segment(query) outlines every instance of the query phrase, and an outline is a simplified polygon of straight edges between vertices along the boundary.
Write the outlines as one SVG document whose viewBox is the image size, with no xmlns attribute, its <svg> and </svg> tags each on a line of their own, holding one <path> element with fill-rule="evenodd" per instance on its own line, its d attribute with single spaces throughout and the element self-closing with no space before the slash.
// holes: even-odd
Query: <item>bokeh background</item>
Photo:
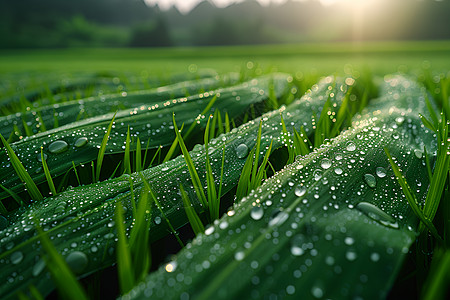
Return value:
<svg viewBox="0 0 450 300">
<path fill-rule="evenodd" d="M 0 49 L 33 48 L 102 47 L 164 47 L 187 46 L 276 44 L 316 42 L 376 41 L 409 40 L 441 40 L 450 39 L 450 1 L 424 0 L 289 0 L 285 1 L 255 0 L 234 1 L 230 0 L 201 1 L 197 0 L 64 0 L 2 0 L 0 12 Z"/>
</svg>

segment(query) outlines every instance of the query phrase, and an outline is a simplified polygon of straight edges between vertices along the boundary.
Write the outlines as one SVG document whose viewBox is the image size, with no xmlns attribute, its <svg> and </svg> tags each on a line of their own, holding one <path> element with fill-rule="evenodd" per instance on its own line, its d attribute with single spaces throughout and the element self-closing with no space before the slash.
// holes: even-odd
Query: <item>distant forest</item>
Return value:
<svg viewBox="0 0 450 300">
<path fill-rule="evenodd" d="M 0 0 L 1 5 L 0 16 L 0 49 L 33 48 L 92 47 L 158 47 L 181 46 L 291 43 L 333 41 L 372 40 L 429 40 L 450 39 L 450 1 L 422 0 L 379 0 L 380 5 L 369 10 L 360 10 L 337 4 L 324 7 L 316 0 L 302 2 L 289 0 L 279 5 L 262 6 L 254 0 L 249 0 L 223 8 L 219 8 L 209 1 L 202 2 L 187 14 L 182 14 L 174 7 L 166 11 L 161 11 L 158 6 L 147 6 L 143 0 Z"/>
</svg>

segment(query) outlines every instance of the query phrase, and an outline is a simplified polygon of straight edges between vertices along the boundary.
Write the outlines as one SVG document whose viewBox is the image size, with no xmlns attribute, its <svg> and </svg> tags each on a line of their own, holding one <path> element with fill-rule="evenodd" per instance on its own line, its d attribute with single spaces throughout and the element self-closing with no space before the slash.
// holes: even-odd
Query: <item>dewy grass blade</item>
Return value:
<svg viewBox="0 0 450 300">
<path fill-rule="evenodd" d="M 214 135 L 213 129 L 210 132 L 210 126 L 211 116 L 209 116 L 207 124 L 205 130 L 204 136 L 205 156 L 206 160 L 205 161 L 206 179 L 207 185 L 207 200 L 209 211 L 210 216 L 210 220 L 216 220 L 219 216 L 220 200 L 217 196 L 217 192 L 211 166 L 209 155 L 208 151 L 209 151 L 208 147 L 209 139 L 211 135 L 210 134 Z"/>
<path fill-rule="evenodd" d="M 172 225 L 170 221 L 165 214 L 158 200 L 156 195 L 155 195 L 146 179 L 143 177 L 142 173 L 139 173 L 140 176 L 148 192 L 151 196 L 153 201 L 156 205 L 162 216 L 166 222 L 170 230 L 181 247 L 182 249 L 184 246 L 183 242 L 180 239 L 175 229 Z"/>
<path fill-rule="evenodd" d="M 178 139 L 176 135 L 175 138 L 165 157 L 163 161 L 163 163 L 168 161 L 173 158 L 174 154 L 175 154 L 176 148 L 178 145 Z M 184 127 L 184 122 L 181 126 L 180 131 L 181 132 L 183 131 Z"/>
<path fill-rule="evenodd" d="M 50 240 L 45 232 L 38 226 L 37 229 L 41 242 L 42 246 L 47 254 L 46 264 L 52 275 L 53 280 L 55 281 L 60 293 L 64 296 L 65 299 L 74 300 L 86 300 L 88 299 L 83 289 L 70 269 L 66 262 L 62 257 L 57 251 Z"/>
<path fill-rule="evenodd" d="M 431 221 L 433 220 L 435 216 L 439 206 L 441 197 L 445 187 L 445 184 L 450 166 L 450 149 L 449 126 L 446 119 L 442 113 L 440 124 L 440 129 L 438 133 L 438 144 L 437 159 L 434 170 L 428 194 L 425 203 L 423 210 L 424 215 Z M 423 225 L 419 229 L 424 230 Z"/>
<path fill-rule="evenodd" d="M 46 162 L 46 159 L 43 152 L 43 148 L 41 148 L 41 159 L 43 168 L 48 184 L 50 190 L 54 196 L 57 195 L 57 194 L 52 178 Z"/>
<path fill-rule="evenodd" d="M 200 218 L 196 212 L 189 198 L 182 185 L 180 183 L 180 191 L 186 214 L 188 218 L 190 224 L 196 236 L 197 235 L 201 233 L 204 233 L 205 229 L 202 222 L 201 222 Z"/>
<path fill-rule="evenodd" d="M 124 224 L 123 213 L 123 209 L 121 203 L 117 201 L 116 206 L 115 217 L 115 221 L 117 232 L 118 239 L 117 244 L 117 269 L 119 281 L 120 289 L 122 294 L 126 293 L 132 289 L 135 283 L 133 268 L 130 251 L 127 240 L 126 233 L 126 229 Z"/>
<path fill-rule="evenodd" d="M 260 166 L 257 174 L 256 179 L 253 183 L 252 181 L 252 189 L 255 189 L 261 185 L 263 178 L 265 175 L 266 171 L 266 166 L 269 160 L 269 157 L 271 153 L 273 142 L 272 140 L 264 156 L 263 161 Z M 257 165 L 255 165 L 254 168 L 257 168 Z"/>
<path fill-rule="evenodd" d="M 36 185 L 28 173 L 11 147 L 7 142 L 1 134 L 0 138 L 4 146 L 5 147 L 11 163 L 17 175 L 21 181 L 25 183 L 27 190 L 29 194 L 33 200 L 39 201 L 43 199 L 43 197 Z"/>
<path fill-rule="evenodd" d="M 18 204 L 21 206 L 25 205 L 24 204 L 21 198 L 15 193 L 9 189 L 8 189 L 2 185 L 0 183 L 0 188 L 2 189 L 10 195 L 11 195 L 11 196 L 17 203 Z M 2 203 L 2 207 L 4 207 L 3 205 Z M 7 211 L 3 212 L 6 213 L 6 212 Z"/>
<path fill-rule="evenodd" d="M 421 114 L 419 114 L 420 117 L 424 125 L 428 128 L 434 132 L 437 132 L 436 126 L 431 122 L 424 116 Z"/>
<path fill-rule="evenodd" d="M 105 154 L 107 143 L 109 138 L 116 114 L 114 114 L 113 118 L 109 124 L 105 134 L 101 143 L 101 145 L 98 153 L 97 160 L 95 176 L 94 182 L 98 182 L 100 179 L 100 174 L 102 167 L 103 159 Z"/>
<path fill-rule="evenodd" d="M 78 175 L 78 174 L 74 161 L 72 161 L 73 171 L 74 169 L 74 174 L 75 174 L 78 185 L 81 185 L 80 179 Z"/>
<path fill-rule="evenodd" d="M 247 158 L 240 175 L 238 183 L 236 195 L 236 199 L 239 200 L 246 196 L 249 192 L 251 189 L 251 180 L 252 168 L 254 164 L 254 156 L 255 148 L 253 148 L 250 152 Z"/>
<path fill-rule="evenodd" d="M 138 136 L 136 144 L 135 161 L 135 172 L 140 172 L 142 169 L 141 150 L 141 143 L 139 138 Z"/>
<path fill-rule="evenodd" d="M 397 180 L 400 185 L 405 196 L 408 202 L 414 213 L 417 217 L 428 229 L 433 236 L 438 240 L 442 242 L 443 240 L 439 235 L 433 223 L 427 217 L 419 206 L 417 199 L 408 184 L 406 180 L 399 169 L 399 168 L 391 156 L 388 149 L 384 147 L 384 150 L 387 156 Z"/>
<path fill-rule="evenodd" d="M 293 145 L 294 151 L 296 156 L 301 155 L 305 155 L 309 153 L 310 152 L 308 144 L 304 142 L 305 137 L 302 137 L 302 135 L 298 133 L 294 126 L 293 130 L 294 134 L 294 140 Z"/>
<path fill-rule="evenodd" d="M 124 154 L 124 173 L 129 174 L 131 174 L 131 165 L 130 146 L 130 132 L 129 127 L 128 127 L 126 139 L 126 142 Z"/>
<path fill-rule="evenodd" d="M 149 245 L 149 231 L 150 223 L 147 219 L 151 212 L 151 205 L 152 201 L 149 201 L 149 194 L 148 186 L 145 185 L 140 197 L 137 210 L 133 213 L 134 225 L 131 230 L 129 244 L 134 272 L 134 278 L 138 281 L 142 280 L 149 269 L 151 264 L 151 259 Z"/>
<path fill-rule="evenodd" d="M 193 185 L 196 192 L 198 198 L 204 209 L 208 210 L 208 205 L 206 197 L 204 193 L 202 184 L 199 177 L 185 144 L 176 124 L 175 115 L 173 115 L 173 120 L 174 128 L 176 135 L 178 143 L 179 144 L 190 173 Z"/>
</svg>

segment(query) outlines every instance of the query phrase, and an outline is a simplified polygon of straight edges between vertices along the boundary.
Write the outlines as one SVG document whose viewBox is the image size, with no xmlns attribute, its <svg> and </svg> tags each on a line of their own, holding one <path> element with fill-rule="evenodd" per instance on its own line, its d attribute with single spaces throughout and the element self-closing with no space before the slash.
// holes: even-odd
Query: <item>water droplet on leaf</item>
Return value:
<svg viewBox="0 0 450 300">
<path fill-rule="evenodd" d="M 87 144 L 88 143 L 88 139 L 85 137 L 81 137 L 79 138 L 74 142 L 74 146 L 78 148 L 79 148 Z"/>
<path fill-rule="evenodd" d="M 256 206 L 252 208 L 250 214 L 251 218 L 255 220 L 259 220 L 263 217 L 264 213 L 264 211 L 262 207 L 260 206 Z"/>
<path fill-rule="evenodd" d="M 49 152 L 56 154 L 61 153 L 67 150 L 68 150 L 68 145 L 65 141 L 61 140 L 58 140 L 51 143 L 48 148 Z"/>
<path fill-rule="evenodd" d="M 365 174 L 364 177 L 364 179 L 369 186 L 369 187 L 374 188 L 376 185 L 376 180 L 374 176 L 370 174 Z"/>
<path fill-rule="evenodd" d="M 247 157 L 249 151 L 248 146 L 244 144 L 241 144 L 236 147 L 236 156 L 237 154 L 238 158 L 242 158 L 240 159 Z"/>
</svg>

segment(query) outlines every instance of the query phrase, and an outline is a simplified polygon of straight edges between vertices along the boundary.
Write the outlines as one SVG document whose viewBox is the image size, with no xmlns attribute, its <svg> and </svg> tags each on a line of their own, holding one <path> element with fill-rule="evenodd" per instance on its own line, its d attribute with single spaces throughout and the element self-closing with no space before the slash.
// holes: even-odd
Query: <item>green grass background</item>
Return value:
<svg viewBox="0 0 450 300">
<path fill-rule="evenodd" d="M 30 72 L 73 72 L 77 71 L 94 72 L 103 71 L 130 72 L 134 73 L 144 71 L 154 75 L 163 74 L 185 72 L 193 68 L 212 68 L 219 72 L 238 71 L 250 61 L 260 66 L 263 72 L 275 69 L 281 71 L 325 74 L 344 71 L 349 68 L 368 69 L 375 74 L 383 74 L 397 72 L 407 73 L 414 72 L 424 67 L 431 67 L 434 71 L 447 73 L 450 69 L 450 41 L 405 42 L 336 43 L 289 45 L 242 46 L 224 47 L 129 49 L 125 48 L 91 49 L 10 50 L 6 51 L 0 51 L 0 74 L 4 75 L 13 73 Z"/>
</svg>

